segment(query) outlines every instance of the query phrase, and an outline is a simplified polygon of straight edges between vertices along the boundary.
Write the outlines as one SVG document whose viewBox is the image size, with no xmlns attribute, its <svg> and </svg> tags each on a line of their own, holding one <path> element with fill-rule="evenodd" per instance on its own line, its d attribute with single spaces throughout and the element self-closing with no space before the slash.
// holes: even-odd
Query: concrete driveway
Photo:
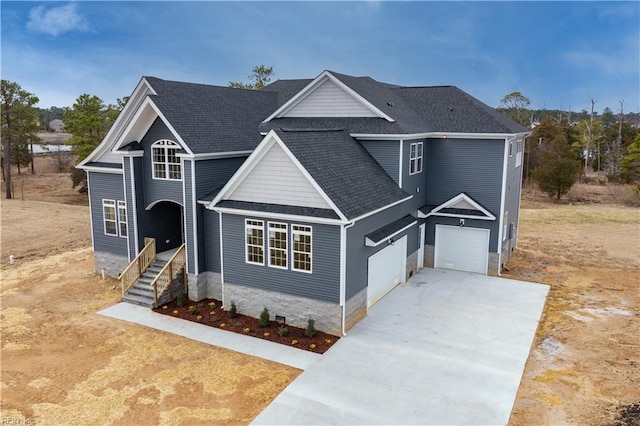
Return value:
<svg viewBox="0 0 640 426">
<path fill-rule="evenodd" d="M 425 268 L 406 283 L 397 287 L 369 310 L 369 314 L 318 361 L 314 363 L 293 382 L 254 420 L 253 424 L 452 424 L 494 425 L 508 422 L 525 365 L 550 286 L 453 271 Z"/>
</svg>

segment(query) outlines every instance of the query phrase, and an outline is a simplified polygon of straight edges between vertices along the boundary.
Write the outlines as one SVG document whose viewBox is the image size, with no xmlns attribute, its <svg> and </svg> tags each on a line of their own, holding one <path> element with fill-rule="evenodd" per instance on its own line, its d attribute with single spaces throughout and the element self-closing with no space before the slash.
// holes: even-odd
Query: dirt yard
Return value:
<svg viewBox="0 0 640 426">
<path fill-rule="evenodd" d="M 24 200 L 2 201 L 1 352 L 1 418 L 6 419 L 34 419 L 40 424 L 247 424 L 301 372 L 284 366 L 102 316 L 95 312 L 119 301 L 117 281 L 94 275 L 90 242 L 88 209 L 71 190 L 67 175 L 32 176 L 32 185 L 25 186 Z M 615 423 L 618 415 L 640 399 L 640 209 L 610 204 L 569 205 L 556 204 L 537 198 L 523 203 L 519 248 L 506 277 L 548 283 L 553 287 L 528 363 L 510 422 L 513 426 L 552 424 L 638 425 L 640 419 Z M 10 266 L 6 260 L 13 253 L 17 262 Z M 61 199 L 65 204 L 47 202 Z"/>
</svg>

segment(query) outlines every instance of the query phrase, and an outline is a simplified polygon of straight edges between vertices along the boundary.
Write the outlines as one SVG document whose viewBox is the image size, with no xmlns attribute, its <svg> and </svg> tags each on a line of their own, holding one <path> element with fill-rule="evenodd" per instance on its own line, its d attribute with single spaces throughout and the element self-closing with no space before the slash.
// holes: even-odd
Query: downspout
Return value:
<svg viewBox="0 0 640 426">
<path fill-rule="evenodd" d="M 341 328 L 342 336 L 346 336 L 346 289 L 346 243 L 347 229 L 355 225 L 355 221 L 345 225 L 341 225 L 340 232 L 341 232 L 340 261 L 340 302 L 342 306 L 342 315 Z"/>
</svg>

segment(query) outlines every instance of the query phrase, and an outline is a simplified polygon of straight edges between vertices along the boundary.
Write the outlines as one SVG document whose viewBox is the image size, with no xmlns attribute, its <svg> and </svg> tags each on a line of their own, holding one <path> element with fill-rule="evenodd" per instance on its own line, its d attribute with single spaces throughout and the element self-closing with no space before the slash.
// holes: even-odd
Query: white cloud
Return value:
<svg viewBox="0 0 640 426">
<path fill-rule="evenodd" d="M 88 28 L 85 18 L 77 12 L 77 4 L 70 3 L 62 6 L 53 7 L 48 9 L 44 6 L 38 6 L 30 9 L 29 20 L 26 27 L 31 30 L 57 36 L 63 33 L 71 31 L 86 31 Z"/>
</svg>

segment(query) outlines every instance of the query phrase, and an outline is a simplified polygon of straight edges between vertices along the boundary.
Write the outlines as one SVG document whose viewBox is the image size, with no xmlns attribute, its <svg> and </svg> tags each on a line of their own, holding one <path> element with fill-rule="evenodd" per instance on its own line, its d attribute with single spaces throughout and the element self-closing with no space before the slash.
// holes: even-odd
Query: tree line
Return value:
<svg viewBox="0 0 640 426">
<path fill-rule="evenodd" d="M 623 183 L 640 183 L 640 114 L 624 113 L 624 102 L 620 101 L 616 113 L 607 106 L 600 115 L 595 110 L 596 101 L 591 99 L 590 111 L 585 109 L 578 113 L 564 110 L 529 109 L 531 101 L 520 92 L 513 92 L 504 97 L 498 110 L 513 120 L 533 130 L 525 145 L 524 162 L 524 182 L 534 181 L 547 194 L 558 199 L 567 192 L 578 179 L 594 172 L 605 175 L 609 181 Z"/>
<path fill-rule="evenodd" d="M 532 134 L 526 140 L 523 164 L 525 182 L 534 181 L 545 192 L 553 197 L 559 198 L 567 192 L 580 176 L 592 171 L 604 173 L 613 181 L 640 184 L 640 130 L 624 113 L 624 105 L 621 101 L 618 114 L 606 107 L 601 115 L 595 112 L 595 101 L 592 100 L 591 111 L 584 110 L 579 113 L 557 110 L 534 110 L 529 108 L 531 101 L 520 92 L 513 92 L 504 97 L 498 110 L 515 121 L 532 129 Z M 18 83 L 1 79 L 0 90 L 0 128 L 2 132 L 2 169 L 7 198 L 12 198 L 11 174 L 9 165 L 23 166 L 31 161 L 30 144 L 40 142 L 37 133 L 54 118 L 61 118 L 64 122 L 64 131 L 72 134 L 72 138 L 66 142 L 77 156 L 77 161 L 81 161 L 89 155 L 103 139 L 126 103 L 129 97 L 118 99 L 115 104 L 107 104 L 96 95 L 81 94 L 71 107 L 43 109 L 36 108 L 37 96 L 22 89 Z M 275 74 L 272 67 L 259 65 L 253 68 L 248 83 L 229 82 L 229 87 L 249 89 L 261 89 Z M 73 187 L 78 187 L 81 192 L 86 191 L 86 175 L 83 171 L 75 169 L 71 174 Z"/>
</svg>

